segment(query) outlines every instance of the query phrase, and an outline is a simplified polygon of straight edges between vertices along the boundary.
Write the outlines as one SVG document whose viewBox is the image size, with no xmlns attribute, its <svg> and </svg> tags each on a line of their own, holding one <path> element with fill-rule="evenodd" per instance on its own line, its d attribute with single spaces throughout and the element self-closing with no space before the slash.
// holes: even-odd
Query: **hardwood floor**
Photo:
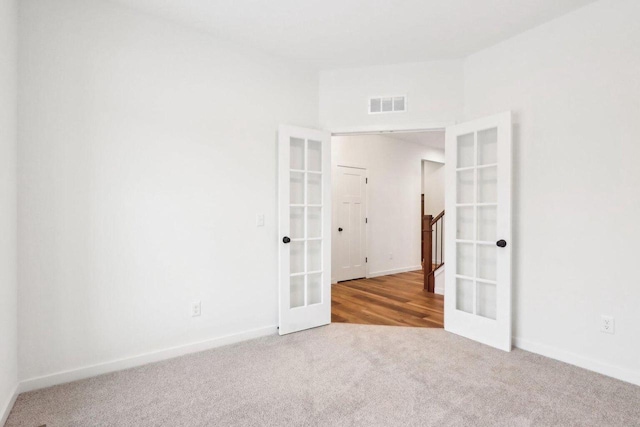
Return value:
<svg viewBox="0 0 640 427">
<path fill-rule="evenodd" d="M 416 271 L 387 276 L 341 282 L 332 286 L 332 322 L 383 325 L 442 328 L 444 313 L 444 297 L 423 290 L 423 278 L 422 271 Z"/>
</svg>

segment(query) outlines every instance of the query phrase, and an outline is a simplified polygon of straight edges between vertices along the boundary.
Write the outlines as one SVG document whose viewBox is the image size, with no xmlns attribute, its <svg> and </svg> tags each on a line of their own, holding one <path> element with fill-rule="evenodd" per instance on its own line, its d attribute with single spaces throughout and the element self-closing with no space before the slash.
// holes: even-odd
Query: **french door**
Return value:
<svg viewBox="0 0 640 427">
<path fill-rule="evenodd" d="M 511 145 L 511 113 L 507 112 L 473 121 L 447 127 L 445 153 L 446 158 L 445 207 L 448 219 L 445 224 L 447 272 L 445 280 L 445 329 L 449 331 L 506 351 L 511 351 Z"/>
<path fill-rule="evenodd" d="M 341 166 L 337 166 L 336 174 L 338 198 L 337 215 L 337 229 L 336 240 L 337 254 L 336 261 L 338 265 L 334 269 L 338 281 L 343 281 L 366 277 L 366 169 Z"/>
<path fill-rule="evenodd" d="M 279 189 L 279 331 L 281 335 L 327 324 L 331 321 L 331 194 L 330 134 L 322 131 L 290 126 L 280 126 L 278 139 L 279 151 L 278 175 Z"/>
</svg>

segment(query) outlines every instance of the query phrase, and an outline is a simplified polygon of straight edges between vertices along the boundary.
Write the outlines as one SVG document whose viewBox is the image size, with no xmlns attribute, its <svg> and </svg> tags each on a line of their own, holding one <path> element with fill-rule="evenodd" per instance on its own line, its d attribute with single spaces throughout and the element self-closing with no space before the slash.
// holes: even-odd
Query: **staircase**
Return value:
<svg viewBox="0 0 640 427">
<path fill-rule="evenodd" d="M 423 243 L 422 251 L 423 255 L 424 289 L 430 292 L 434 292 L 435 288 L 435 275 L 436 271 L 444 266 L 444 218 L 445 212 L 444 210 L 434 218 L 432 215 L 423 215 L 422 225 Z"/>
</svg>

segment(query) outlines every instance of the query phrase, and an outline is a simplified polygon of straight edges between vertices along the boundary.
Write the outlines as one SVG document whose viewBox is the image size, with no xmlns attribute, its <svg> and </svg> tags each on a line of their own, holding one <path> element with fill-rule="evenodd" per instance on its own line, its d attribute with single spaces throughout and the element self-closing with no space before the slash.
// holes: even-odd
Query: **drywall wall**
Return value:
<svg viewBox="0 0 640 427">
<path fill-rule="evenodd" d="M 338 166 L 358 167 L 366 169 L 369 182 L 367 186 L 367 215 L 368 219 L 367 238 L 368 276 L 376 276 L 418 269 L 421 265 L 420 253 L 421 231 L 420 216 L 421 174 L 422 160 L 427 159 L 443 162 L 444 158 L 443 151 L 381 135 L 359 135 L 332 137 L 332 171 Z M 335 225 L 337 216 L 337 181 L 333 179 L 333 216 Z M 337 230 L 334 226 L 332 255 L 334 259 L 333 265 L 339 265 L 335 260 L 338 253 L 336 245 L 338 241 Z M 336 274 L 332 275 L 335 283 Z"/>
<path fill-rule="evenodd" d="M 445 183 L 444 163 L 431 161 L 422 161 L 422 192 L 424 195 L 424 203 L 425 207 L 424 211 L 425 215 L 430 215 L 435 216 L 441 213 L 444 209 Z"/>
<path fill-rule="evenodd" d="M 19 335 L 20 377 L 29 384 L 47 384 L 34 378 L 264 328 L 274 331 L 277 323 L 277 240 L 276 134 L 279 123 L 316 127 L 318 114 L 317 74 L 218 40 L 209 35 L 108 2 L 88 0 L 59 0 L 52 2 L 26 0 L 20 5 L 19 150 Z M 191 303 L 201 300 L 202 316 L 191 318 Z M 256 227 L 256 214 L 265 214 L 265 227 Z"/>
<path fill-rule="evenodd" d="M 17 205 L 16 192 L 17 180 L 16 176 L 17 160 L 17 33 L 17 0 L 0 0 L 0 425 L 3 425 L 13 400 L 18 380 L 17 351 L 17 292 L 16 221 Z"/>
<path fill-rule="evenodd" d="M 321 71 L 320 76 L 320 123 L 323 128 L 336 132 L 355 130 L 421 129 L 428 125 L 442 126 L 452 123 L 463 114 L 463 60 L 457 60 L 428 62 Z M 395 95 L 407 95 L 407 113 L 368 114 L 368 98 L 374 96 L 392 96 Z"/>
<path fill-rule="evenodd" d="M 640 239 L 640 169 L 637 165 L 640 154 L 640 101 L 640 27 L 637 23 L 640 5 L 636 0 L 601 0 L 468 58 L 465 63 L 465 114 L 468 119 L 511 109 L 514 114 L 514 271 L 514 332 L 516 345 L 640 384 L 640 287 L 637 281 L 637 243 Z M 615 335 L 600 333 L 600 318 L 602 314 L 615 317 Z"/>
</svg>

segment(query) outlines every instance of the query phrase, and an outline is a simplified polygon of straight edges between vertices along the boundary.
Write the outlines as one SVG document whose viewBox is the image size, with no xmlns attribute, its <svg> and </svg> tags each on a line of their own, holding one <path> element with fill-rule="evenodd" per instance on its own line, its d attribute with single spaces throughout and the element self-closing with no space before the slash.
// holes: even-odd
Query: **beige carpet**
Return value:
<svg viewBox="0 0 640 427">
<path fill-rule="evenodd" d="M 273 336 L 158 363 L 20 395 L 8 421 L 8 426 L 223 426 L 599 426 L 640 426 L 640 387 L 615 380 L 520 350 L 505 353 L 447 333 L 438 329 L 333 324 L 326 327 L 282 337 Z"/>
</svg>

